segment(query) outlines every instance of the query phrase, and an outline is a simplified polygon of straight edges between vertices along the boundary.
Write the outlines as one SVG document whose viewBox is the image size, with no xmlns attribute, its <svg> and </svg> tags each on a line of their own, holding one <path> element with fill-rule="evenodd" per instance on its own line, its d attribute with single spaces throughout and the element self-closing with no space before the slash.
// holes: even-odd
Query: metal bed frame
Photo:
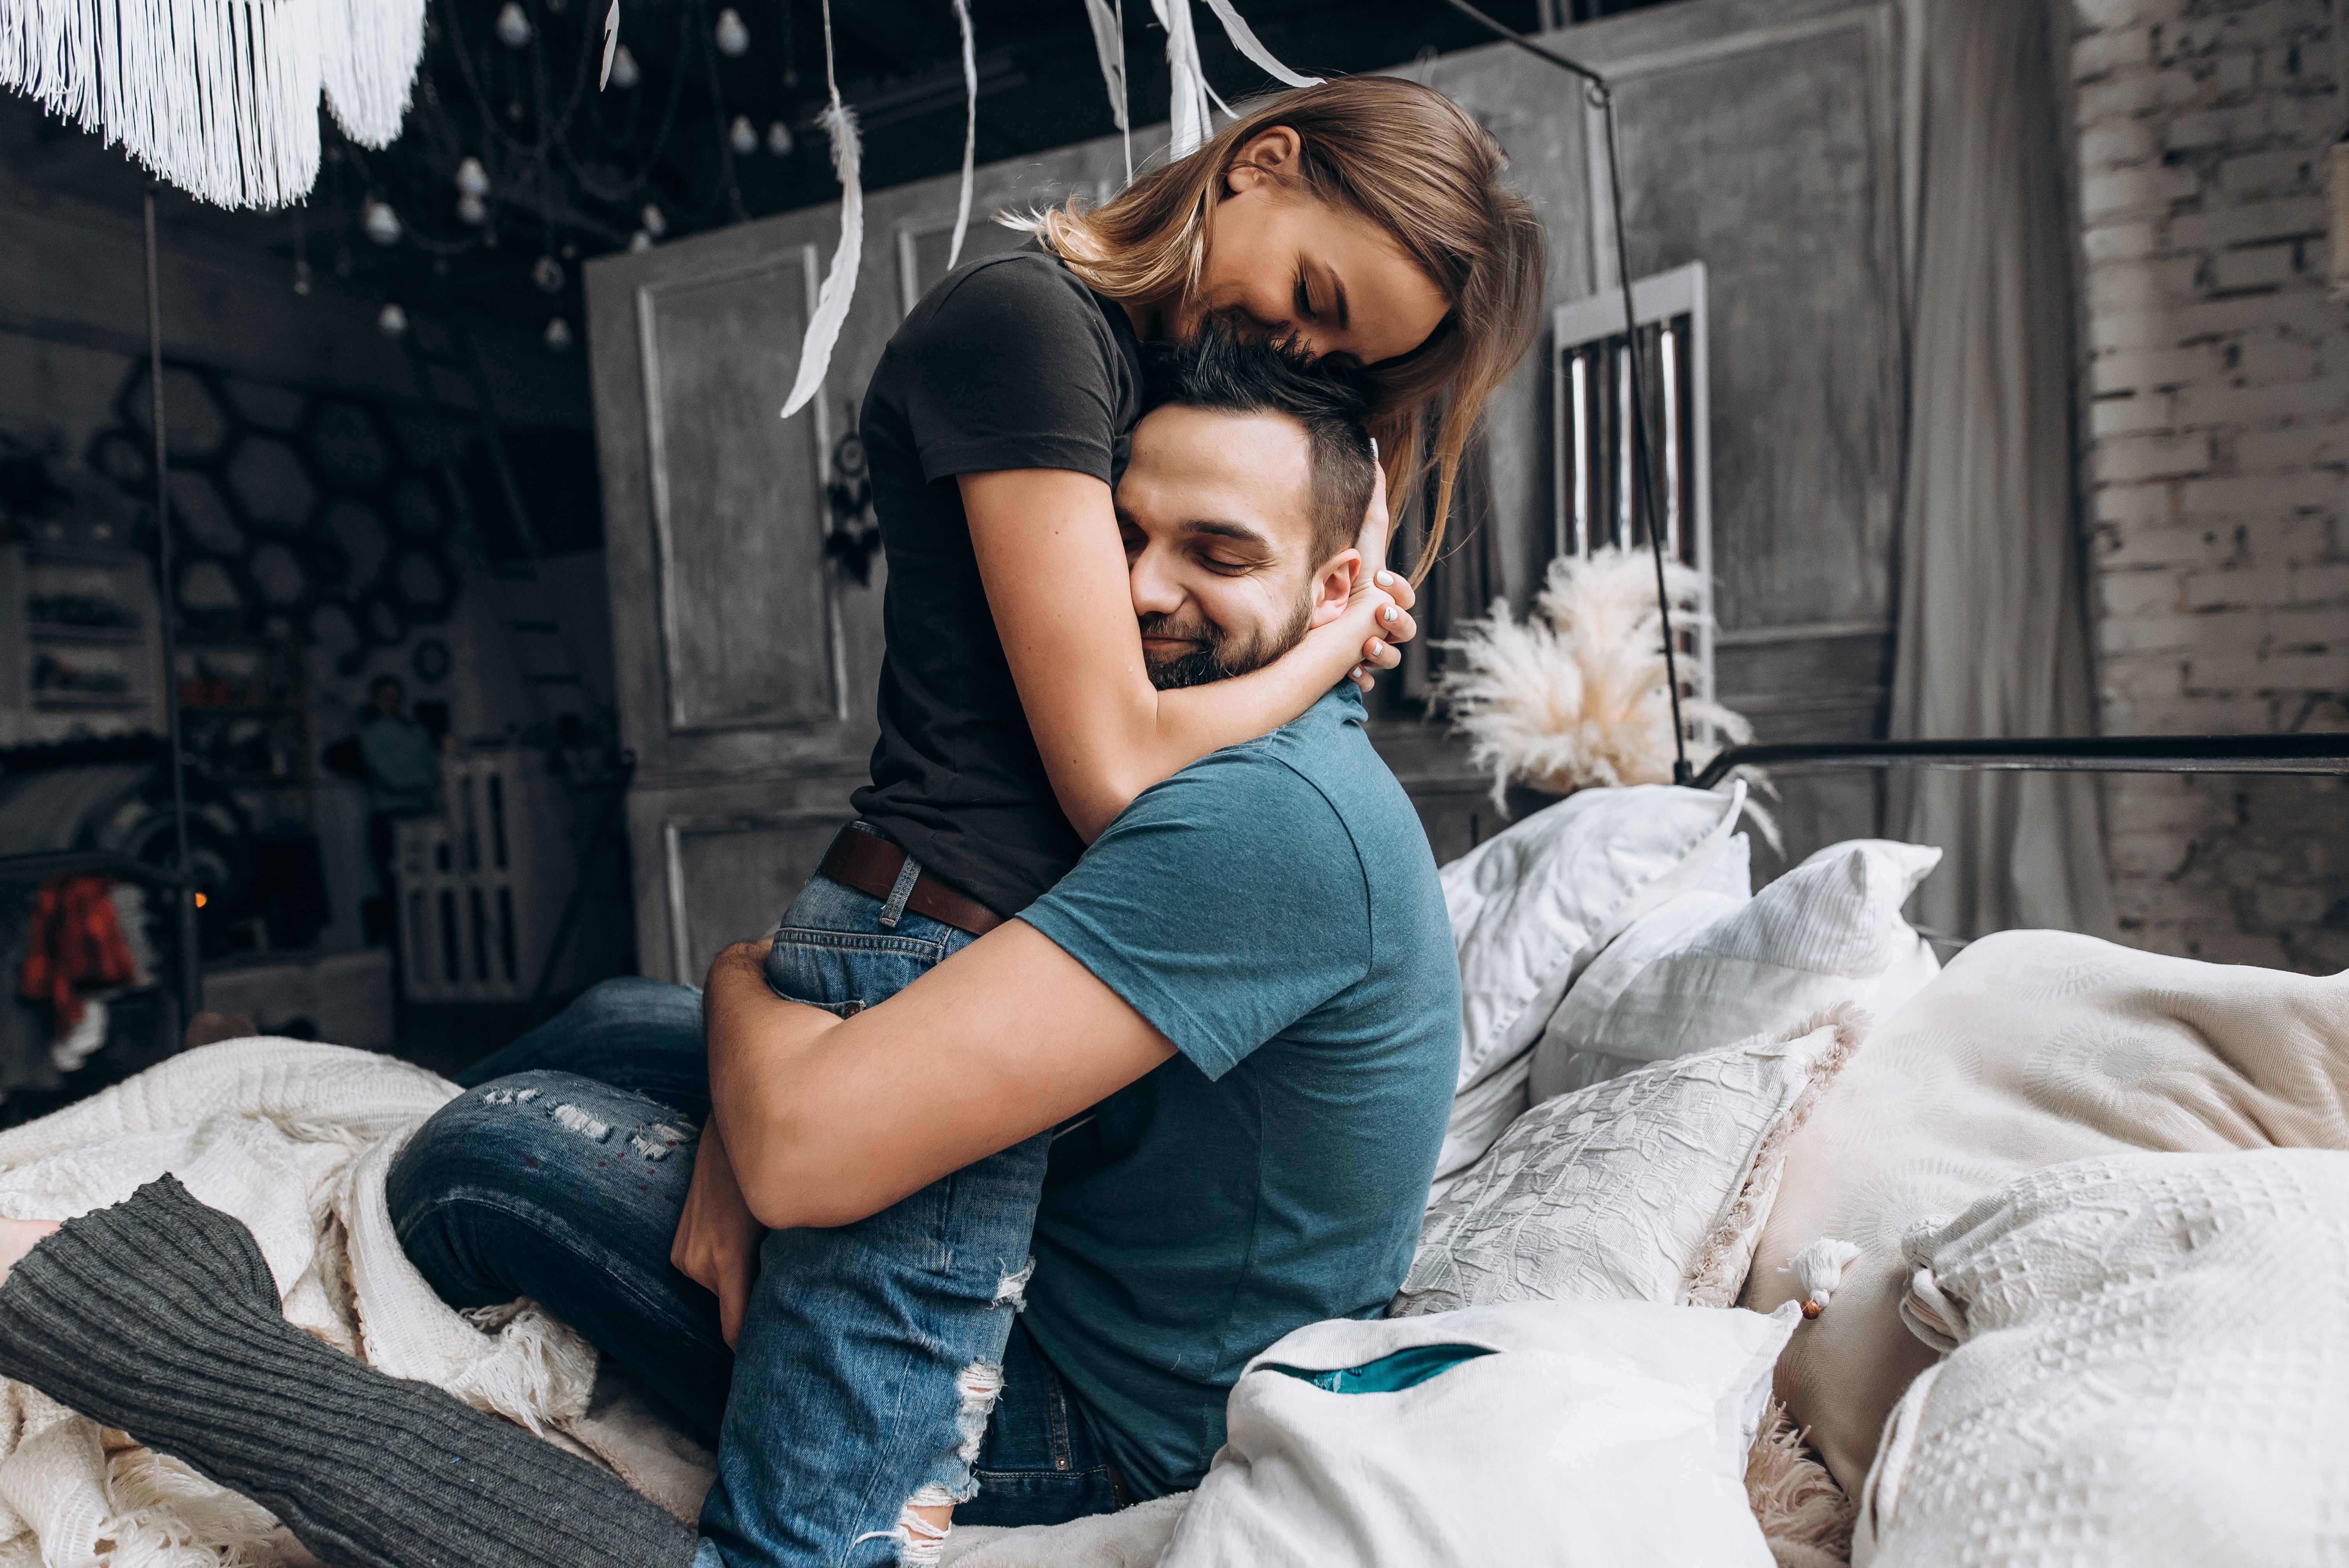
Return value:
<svg viewBox="0 0 2349 1568">
<path fill-rule="evenodd" d="M 2010 739 L 1926 739 L 1834 743 L 1754 744 L 1732 747 L 1719 752 L 1692 781 L 1698 788 L 1712 789 L 1739 769 L 1773 767 L 1887 769 L 1907 767 L 2013 771 L 2151 772 L 2296 775 L 2349 775 L 2349 733 L 2149 737 L 2132 736 Z"/>
</svg>

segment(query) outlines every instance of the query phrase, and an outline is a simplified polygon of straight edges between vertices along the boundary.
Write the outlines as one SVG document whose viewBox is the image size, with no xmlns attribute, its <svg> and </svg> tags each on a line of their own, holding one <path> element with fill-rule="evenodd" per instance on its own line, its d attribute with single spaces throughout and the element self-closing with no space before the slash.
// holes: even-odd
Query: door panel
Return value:
<svg viewBox="0 0 2349 1568">
<path fill-rule="evenodd" d="M 653 509 L 658 542 L 662 657 L 670 733 L 839 720 L 844 674 L 834 667 L 821 560 L 821 523 L 809 508 L 777 503 L 819 493 L 821 462 L 812 419 L 781 420 L 794 366 L 788 354 L 739 352 L 740 340 L 769 346 L 795 343 L 804 332 L 814 269 L 812 247 L 800 246 L 737 271 L 646 283 L 637 291 Z"/>
</svg>

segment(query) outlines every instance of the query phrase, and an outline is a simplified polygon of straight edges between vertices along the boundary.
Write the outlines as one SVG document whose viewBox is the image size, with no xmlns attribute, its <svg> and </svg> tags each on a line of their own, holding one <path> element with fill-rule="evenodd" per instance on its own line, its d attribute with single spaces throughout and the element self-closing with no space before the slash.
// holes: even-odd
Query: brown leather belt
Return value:
<svg viewBox="0 0 2349 1568">
<path fill-rule="evenodd" d="M 908 858 L 903 850 L 884 837 L 852 825 L 842 828 L 818 868 L 818 873 L 885 902 L 890 898 Z M 1002 917 L 925 870 L 918 874 L 904 908 L 978 936 L 1004 923 Z"/>
</svg>

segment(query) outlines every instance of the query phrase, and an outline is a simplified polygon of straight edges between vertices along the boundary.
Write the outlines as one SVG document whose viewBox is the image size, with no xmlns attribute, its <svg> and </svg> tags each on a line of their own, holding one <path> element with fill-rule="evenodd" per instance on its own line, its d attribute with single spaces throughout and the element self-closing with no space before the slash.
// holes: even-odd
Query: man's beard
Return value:
<svg viewBox="0 0 2349 1568">
<path fill-rule="evenodd" d="M 1312 608 L 1309 598 L 1301 595 L 1288 624 L 1268 635 L 1235 634 L 1205 619 L 1179 623 L 1164 613 L 1147 614 L 1139 619 L 1142 636 L 1186 640 L 1194 644 L 1190 651 L 1157 663 L 1145 658 L 1154 688 L 1164 691 L 1196 686 L 1246 674 L 1270 663 L 1298 645 L 1307 631 Z"/>
</svg>

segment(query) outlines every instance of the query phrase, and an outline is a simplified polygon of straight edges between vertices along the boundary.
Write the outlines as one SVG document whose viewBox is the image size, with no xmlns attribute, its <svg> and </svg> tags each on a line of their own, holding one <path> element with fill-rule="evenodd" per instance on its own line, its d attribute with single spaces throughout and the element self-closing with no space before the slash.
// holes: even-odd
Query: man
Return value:
<svg viewBox="0 0 2349 1568">
<path fill-rule="evenodd" d="M 672 1539 L 546 1465 L 527 1477 L 541 1509 L 588 1522 L 619 1560 L 740 1568 L 799 1553 L 833 1563 L 932 1561 L 948 1509 L 978 1522 L 1071 1517 L 1195 1485 L 1222 1439 L 1224 1398 L 1246 1359 L 1304 1322 L 1378 1314 L 1407 1270 L 1457 1068 L 1458 975 L 1432 858 L 1409 802 L 1367 743 L 1359 697 L 1343 685 L 1292 726 L 1206 758 L 1140 797 L 1050 893 L 875 1006 L 843 1016 L 785 1000 L 771 985 L 780 943 L 732 947 L 713 966 L 706 996 L 638 981 L 600 986 L 551 1028 L 575 1070 L 508 1076 L 455 1100 L 420 1131 L 393 1173 L 388 1197 L 409 1254 L 458 1305 L 534 1295 L 724 1441 L 698 1542 Z M 1117 499 L 1153 678 L 1168 684 L 1237 673 L 1277 655 L 1346 603 L 1371 474 L 1359 395 L 1261 347 L 1211 334 L 1160 367 L 1160 405 L 1140 425 Z M 426 1536 L 452 1561 L 585 1561 L 576 1532 L 551 1532 L 542 1554 L 450 1493 L 511 1482 L 531 1457 L 417 1393 L 400 1410 L 464 1466 L 435 1466 L 340 1447 L 333 1419 L 294 1424 L 266 1457 L 274 1506 L 302 1533 L 358 1545 Z M 0 1366 L 140 1434 L 139 1360 L 40 1351 L 67 1294 L 0 1290 Z M 145 1272 L 187 1274 L 186 1249 L 140 1244 L 157 1228 L 203 1226 L 202 1206 L 152 1189 L 33 1252 L 19 1276 L 73 1255 L 77 1229 Z M 308 1408 L 382 1408 L 393 1398 L 364 1367 L 311 1357 L 294 1374 Z M 171 1387 L 241 1353 L 177 1316 L 165 1337 L 182 1347 Z M 1019 1243 L 970 1268 L 966 1209 L 993 1205 Z M 943 1398 L 961 1419 L 961 1446 L 937 1455 L 904 1429 Z M 1012 1150 L 1031 1151 L 1043 1189 L 960 1184 Z M 233 1485 L 253 1472 L 174 1427 L 180 1455 Z M 959 1333 L 998 1350 L 940 1372 L 925 1335 Z M 886 1270 L 927 1228 L 939 1247 L 917 1278 Z M 119 1293 L 165 1308 L 202 1273 Z M 360 1469 L 376 1492 L 357 1504 L 320 1480 Z M 866 1490 L 847 1496 L 838 1454 L 854 1454 Z M 889 1496 L 870 1496 L 874 1476 L 910 1478 Z M 715 1295 L 669 1267 L 672 1250 Z"/>
</svg>

